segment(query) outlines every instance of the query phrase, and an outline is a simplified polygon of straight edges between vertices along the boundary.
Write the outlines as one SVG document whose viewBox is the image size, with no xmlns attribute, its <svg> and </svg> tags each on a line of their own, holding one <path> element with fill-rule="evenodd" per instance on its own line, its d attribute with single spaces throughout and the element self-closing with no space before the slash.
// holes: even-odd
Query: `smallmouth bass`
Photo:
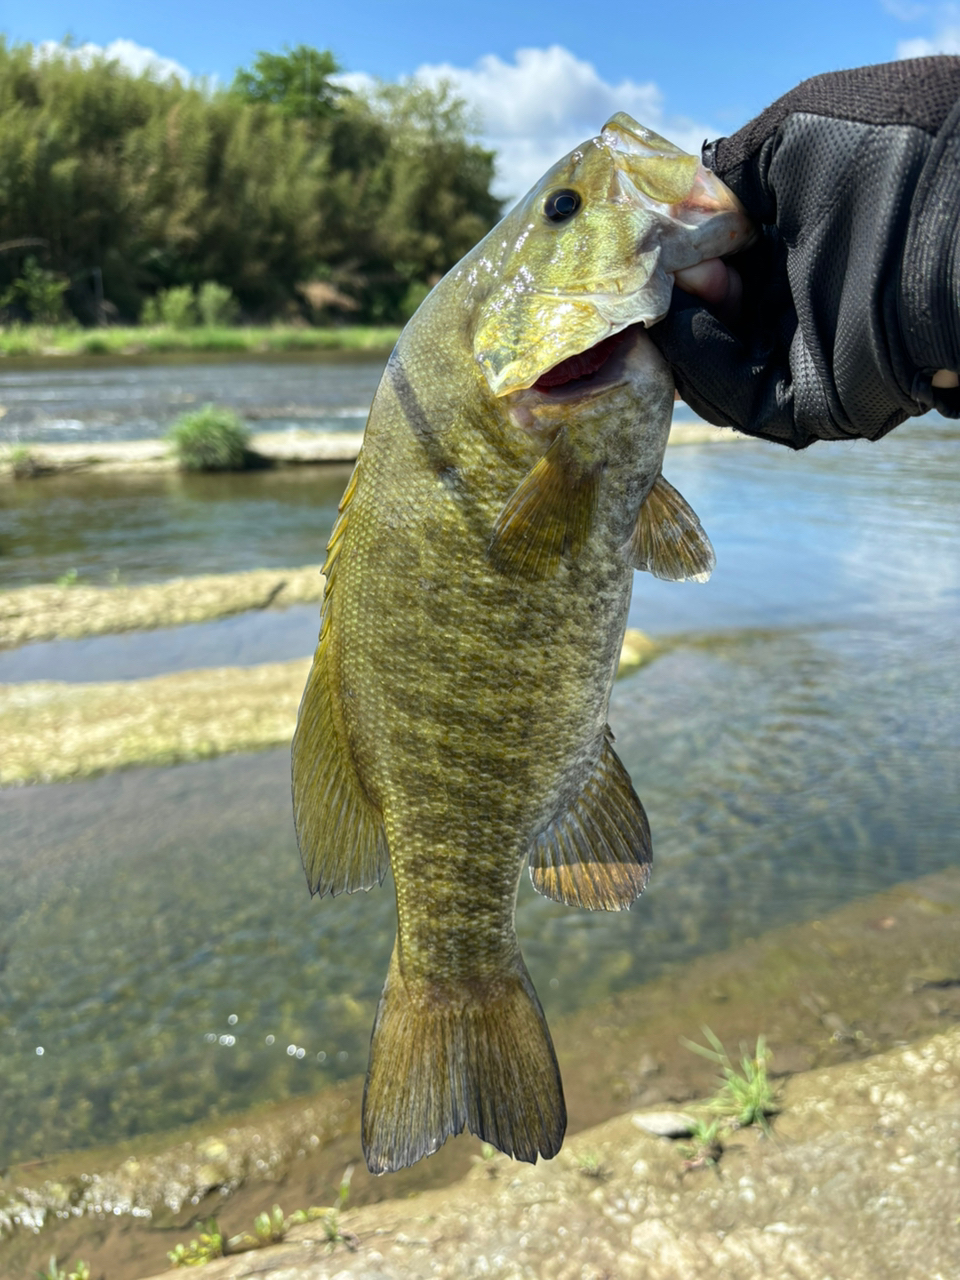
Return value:
<svg viewBox="0 0 960 1280">
<path fill-rule="evenodd" d="M 667 311 L 675 272 L 744 247 L 753 231 L 734 197 L 699 162 L 621 113 L 562 161 L 435 287 L 397 341 L 373 403 L 362 448 L 329 542 L 319 641 L 293 742 L 293 810 L 310 891 L 323 895 L 371 887 L 393 869 L 399 932 L 374 1024 L 362 1120 L 363 1149 L 371 1171 L 386 1172 L 413 1163 L 465 1128 L 505 1153 L 526 1161 L 557 1154 L 567 1124 L 561 1081 L 544 1015 L 520 954 L 514 918 L 519 877 L 526 862 L 537 891 L 563 902 L 592 909 L 625 910 L 645 888 L 651 857 L 647 816 L 612 745 L 606 710 L 623 636 L 635 566 L 672 579 L 708 577 L 714 555 L 694 513 L 660 475 L 675 391 L 669 369 L 643 330 Z"/>
</svg>

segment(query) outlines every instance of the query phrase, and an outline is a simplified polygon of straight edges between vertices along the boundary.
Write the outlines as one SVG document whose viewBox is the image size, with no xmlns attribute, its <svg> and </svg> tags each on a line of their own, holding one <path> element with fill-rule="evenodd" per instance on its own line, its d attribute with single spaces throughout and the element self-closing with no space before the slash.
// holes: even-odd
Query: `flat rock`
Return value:
<svg viewBox="0 0 960 1280">
<path fill-rule="evenodd" d="M 642 1131 L 654 1136 L 671 1139 L 686 1137 L 692 1134 L 695 1122 L 690 1116 L 680 1112 L 664 1111 L 655 1111 L 635 1114 L 631 1117 L 633 1125 Z"/>
</svg>

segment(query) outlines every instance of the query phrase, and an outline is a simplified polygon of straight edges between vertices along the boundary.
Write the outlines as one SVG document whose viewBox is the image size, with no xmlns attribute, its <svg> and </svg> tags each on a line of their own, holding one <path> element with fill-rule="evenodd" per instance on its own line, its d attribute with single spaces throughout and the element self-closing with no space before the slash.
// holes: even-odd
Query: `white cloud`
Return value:
<svg viewBox="0 0 960 1280">
<path fill-rule="evenodd" d="M 919 58 L 939 54 L 960 54 L 960 6 L 956 3 L 943 3 L 934 5 L 913 3 L 913 0 L 881 0 L 882 7 L 895 18 L 905 22 L 915 22 L 922 18 L 927 20 L 923 25 L 935 28 L 932 36 L 916 37 L 899 41 L 896 47 L 897 59 Z"/>
<path fill-rule="evenodd" d="M 943 27 L 933 38 L 914 38 L 898 42 L 896 49 L 898 59 L 918 58 L 938 54 L 960 54 L 960 25 Z"/>
<path fill-rule="evenodd" d="M 704 138 L 715 136 L 723 130 L 665 113 L 662 92 L 655 83 L 624 80 L 614 85 L 603 80 L 593 65 L 558 45 L 543 49 L 531 48 L 517 50 L 511 62 L 490 53 L 467 69 L 447 63 L 421 65 L 413 76 L 432 86 L 446 80 L 474 112 L 481 123 L 480 136 L 484 144 L 497 152 L 496 194 L 506 198 L 519 198 L 550 166 L 585 139 L 598 133 L 605 121 L 616 111 L 625 111 L 685 149 L 698 154 Z M 360 91 L 372 85 L 371 78 L 357 73 L 340 77 L 341 83 Z"/>
<path fill-rule="evenodd" d="M 41 42 L 35 48 L 35 56 L 42 60 L 62 56 L 78 61 L 82 66 L 87 66 L 99 58 L 116 61 L 136 75 L 147 73 L 153 78 L 159 80 L 177 79 L 187 85 L 192 79 L 190 72 L 174 60 L 160 56 L 153 50 L 126 39 L 118 39 L 103 47 L 90 42 L 77 46 L 71 46 L 52 41 Z"/>
</svg>

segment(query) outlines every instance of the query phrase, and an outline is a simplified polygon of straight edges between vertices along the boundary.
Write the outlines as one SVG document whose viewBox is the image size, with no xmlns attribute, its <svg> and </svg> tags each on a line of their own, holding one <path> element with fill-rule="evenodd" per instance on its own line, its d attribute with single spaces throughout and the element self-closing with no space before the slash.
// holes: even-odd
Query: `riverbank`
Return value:
<svg viewBox="0 0 960 1280">
<path fill-rule="evenodd" d="M 320 1224 L 291 1231 L 289 1243 L 209 1264 L 210 1280 L 251 1275 L 298 1277 L 544 1277 L 550 1280 L 609 1275 L 657 1280 L 725 1276 L 742 1280 L 840 1276 L 847 1280 L 924 1280 L 958 1273 L 960 1236 L 955 1220 L 960 1174 L 955 1155 L 960 1133 L 960 980 L 955 943 L 960 917 L 960 873 L 954 870 L 912 881 L 807 923 L 780 928 L 734 949 L 700 958 L 555 1023 L 553 1030 L 568 1102 L 570 1135 L 557 1159 L 530 1168 L 485 1153 L 475 1138 L 461 1137 L 410 1170 L 378 1179 L 366 1173 L 359 1148 L 360 1076 L 318 1094 L 103 1151 L 77 1152 L 9 1170 L 0 1182 L 0 1236 L 19 1218 L 41 1230 L 19 1229 L 0 1243 L 0 1270 L 29 1275 L 56 1253 L 61 1265 L 82 1257 L 112 1280 L 130 1280 L 164 1271 L 166 1251 L 198 1234 L 195 1224 L 215 1214 L 227 1235 L 251 1229 L 254 1216 L 279 1202 L 286 1211 L 333 1203 L 345 1166 L 355 1165 L 348 1209 L 339 1225 L 360 1241 L 356 1252 L 327 1240 Z M 770 1141 L 749 1130 L 732 1135 L 715 1166 L 689 1168 L 679 1143 L 648 1136 L 632 1120 L 638 1112 L 682 1108 L 689 1113 L 716 1089 L 716 1067 L 685 1048 L 680 1038 L 702 1042 L 707 1024 L 732 1054 L 764 1033 L 774 1053 L 771 1074 L 782 1091 Z"/>
<path fill-rule="evenodd" d="M 138 474 L 176 471 L 179 465 L 168 443 L 163 437 L 151 440 L 85 443 L 43 444 L 22 443 L 0 451 L 0 480 L 23 481 L 59 474 L 92 473 Z M 248 451 L 251 467 L 314 465 L 356 461 L 364 432 L 328 432 L 293 428 L 285 431 L 258 433 L 251 437 Z M 736 432 L 698 422 L 683 421 L 673 424 L 668 444 L 675 445 L 723 443 L 746 438 Z"/>
<path fill-rule="evenodd" d="M 297 351 L 389 351 L 399 336 L 401 326 L 341 326 L 325 328 L 287 325 L 237 327 L 207 326 L 179 329 L 168 326 L 121 326 L 87 329 L 76 326 L 11 326 L 0 329 L 0 359 L 48 359 L 52 362 L 79 356 L 107 356 L 135 360 L 149 354 L 204 352 L 256 354 Z"/>
</svg>

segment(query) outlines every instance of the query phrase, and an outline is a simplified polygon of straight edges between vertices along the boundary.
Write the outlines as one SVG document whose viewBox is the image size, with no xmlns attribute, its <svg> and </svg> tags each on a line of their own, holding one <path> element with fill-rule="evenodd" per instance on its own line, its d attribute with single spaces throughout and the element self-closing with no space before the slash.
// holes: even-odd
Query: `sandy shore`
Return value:
<svg viewBox="0 0 960 1280">
<path fill-rule="evenodd" d="M 176 471 L 177 465 L 166 440 L 157 440 L 96 443 L 34 444 L 26 442 L 15 450 L 8 447 L 0 453 L 0 479 L 13 480 L 15 465 L 25 479 L 60 473 L 94 472 L 101 473 L 134 473 Z M 363 432 L 326 432 L 295 428 L 284 432 L 261 433 L 251 436 L 250 450 L 262 464 L 288 466 L 351 462 L 357 459 Z M 739 433 L 698 422 L 678 422 L 673 426 L 669 443 L 674 445 L 727 442 L 744 438 Z"/>
</svg>

